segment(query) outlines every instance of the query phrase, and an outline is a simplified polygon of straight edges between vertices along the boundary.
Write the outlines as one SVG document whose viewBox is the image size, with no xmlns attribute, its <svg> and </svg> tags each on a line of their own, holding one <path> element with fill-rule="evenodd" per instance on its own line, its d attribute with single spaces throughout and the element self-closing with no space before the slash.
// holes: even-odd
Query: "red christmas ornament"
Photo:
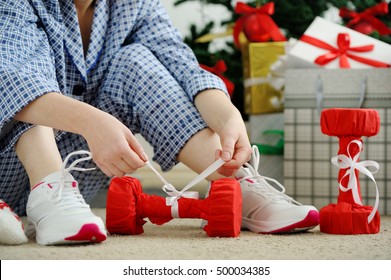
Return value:
<svg viewBox="0 0 391 280">
<path fill-rule="evenodd" d="M 248 16 L 245 22 L 244 21 L 243 31 L 247 39 L 252 42 L 267 42 L 271 40 L 271 36 L 268 31 L 262 23 L 261 25 L 263 15 L 251 14 L 253 15 Z"/>
<path fill-rule="evenodd" d="M 368 35 L 372 33 L 376 30 L 371 24 L 365 21 L 362 21 L 351 27 L 355 30 L 363 34 Z"/>
<path fill-rule="evenodd" d="M 351 10 L 345 7 L 340 8 L 339 15 L 343 18 L 351 19 L 347 22 L 346 26 L 364 34 L 368 35 L 375 31 L 379 32 L 382 36 L 391 34 L 391 29 L 384 23 L 375 16 L 386 15 L 388 14 L 388 4 L 385 2 L 381 2 L 359 13 Z"/>
<path fill-rule="evenodd" d="M 236 21 L 233 32 L 234 41 L 237 47 L 240 47 L 239 38 L 240 32 L 244 32 L 248 40 L 251 42 L 286 41 L 286 37 L 280 32 L 279 28 L 270 16 L 274 13 L 274 3 L 270 2 L 258 8 L 255 8 L 241 2 L 238 2 L 235 8 L 235 13 L 243 15 Z"/>
</svg>

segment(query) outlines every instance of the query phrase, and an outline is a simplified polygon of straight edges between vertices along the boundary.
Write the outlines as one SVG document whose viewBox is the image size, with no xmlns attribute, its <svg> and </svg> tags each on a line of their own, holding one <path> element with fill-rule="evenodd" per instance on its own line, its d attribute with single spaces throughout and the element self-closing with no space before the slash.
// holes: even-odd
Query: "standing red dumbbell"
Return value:
<svg viewBox="0 0 391 280">
<path fill-rule="evenodd" d="M 380 216 L 377 210 L 379 202 L 379 196 L 377 186 L 374 177 L 367 167 L 374 167 L 376 173 L 380 165 L 373 161 L 367 161 L 359 162 L 359 156 L 363 146 L 361 136 L 373 136 L 378 134 L 380 126 L 380 118 L 376 110 L 368 109 L 349 109 L 336 108 L 323 110 L 321 116 L 321 128 L 323 133 L 332 136 L 337 136 L 339 139 L 339 149 L 338 156 L 333 158 L 332 162 L 340 168 L 338 176 L 339 188 L 338 204 L 331 204 L 325 207 L 320 210 L 320 231 L 335 234 L 369 234 L 378 233 L 380 228 Z M 376 199 L 374 207 L 362 205 L 362 201 L 359 178 L 358 177 L 359 172 L 363 173 L 373 181 L 376 187 Z"/>
</svg>

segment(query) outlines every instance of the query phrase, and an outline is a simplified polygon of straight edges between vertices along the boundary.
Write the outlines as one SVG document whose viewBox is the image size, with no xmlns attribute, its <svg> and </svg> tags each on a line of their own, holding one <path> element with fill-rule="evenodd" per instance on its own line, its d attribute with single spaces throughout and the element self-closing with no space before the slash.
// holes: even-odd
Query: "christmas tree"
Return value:
<svg viewBox="0 0 391 280">
<path fill-rule="evenodd" d="M 391 4 L 383 0 L 329 0 L 330 4 L 340 9 L 340 15 L 344 24 L 360 32 L 385 42 L 391 44 L 391 17 L 390 12 L 391 8 Z"/>
<path fill-rule="evenodd" d="M 235 89 L 232 95 L 232 101 L 241 112 L 245 120 L 247 118 L 244 112 L 243 83 L 242 73 L 243 72 L 240 49 L 235 46 L 231 36 L 226 40 L 224 48 L 212 52 L 210 46 L 212 41 L 199 41 L 198 39 L 206 35 L 211 33 L 214 27 L 221 27 L 230 28 L 241 15 L 235 14 L 235 7 L 236 1 L 226 0 L 177 0 L 173 5 L 180 5 L 187 2 L 193 1 L 197 1 L 204 5 L 219 5 L 225 7 L 229 13 L 230 17 L 219 22 L 209 21 L 203 27 L 197 28 L 193 23 L 190 27 L 190 34 L 185 38 L 185 42 L 192 48 L 200 64 L 211 66 L 216 64 L 219 60 L 223 60 L 227 66 L 227 71 L 223 74 L 235 84 Z M 299 0 L 295 1 L 275 0 L 275 12 L 272 17 L 276 22 L 286 33 L 287 37 L 299 37 L 316 16 L 320 15 L 328 8 L 327 1 L 318 0 L 314 1 Z M 246 3 L 254 7 L 265 4 L 272 1 L 254 1 Z"/>
<path fill-rule="evenodd" d="M 227 40 L 225 47 L 219 50 L 211 51 L 211 40 L 203 41 L 197 40 L 200 38 L 211 33 L 213 29 L 216 25 L 227 27 L 234 22 L 237 17 L 234 11 L 234 7 L 231 0 L 177 0 L 173 5 L 178 5 L 192 1 L 198 1 L 204 3 L 205 5 L 212 4 L 224 6 L 228 10 L 232 17 L 220 22 L 209 21 L 199 30 L 196 25 L 192 24 L 190 27 L 190 34 L 184 40 L 193 50 L 200 64 L 211 66 L 215 65 L 218 61 L 223 60 L 227 66 L 227 70 L 224 74 L 228 79 L 234 83 L 235 87 L 232 97 L 232 101 L 241 112 L 244 118 L 246 118 L 243 107 L 243 87 L 241 53 L 234 45 L 232 40 Z"/>
<path fill-rule="evenodd" d="M 270 2 L 274 2 L 274 13 L 270 16 L 278 26 L 284 32 L 287 39 L 291 38 L 299 38 L 305 31 L 316 16 L 322 16 L 331 6 L 341 9 L 345 9 L 345 17 L 341 17 L 341 22 L 353 28 L 359 23 L 358 27 L 360 32 L 364 31 L 369 35 L 391 44 L 391 39 L 390 34 L 385 34 L 384 28 L 391 27 L 391 17 L 389 13 L 379 12 L 379 10 L 383 10 L 389 6 L 382 0 L 275 0 L 271 1 L 259 0 L 257 1 L 243 1 L 250 6 L 255 7 L 260 7 Z M 235 7 L 238 1 L 226 0 L 176 0 L 173 5 L 180 5 L 187 2 L 196 1 L 205 6 L 210 5 L 218 5 L 224 7 L 228 10 L 229 17 L 220 22 L 210 21 L 205 24 L 206 25 L 198 29 L 193 23 L 190 27 L 190 35 L 185 38 L 185 42 L 192 48 L 197 58 L 200 63 L 209 66 L 215 65 L 218 61 L 223 60 L 227 66 L 227 71 L 223 74 L 235 84 L 235 89 L 232 95 L 232 100 L 235 105 L 241 112 L 245 120 L 247 118 L 244 112 L 243 83 L 242 74 L 243 72 L 240 49 L 233 43 L 232 36 L 228 36 L 224 48 L 217 50 L 211 50 L 211 40 L 201 40 L 199 39 L 211 34 L 214 27 L 224 27 L 229 31 L 241 16 L 235 13 Z M 382 34 L 376 28 L 378 24 L 373 24 L 373 16 L 384 24 Z M 370 11 L 368 20 L 368 15 L 363 19 L 357 19 L 357 14 L 364 12 L 368 14 L 368 9 L 375 9 L 375 12 Z M 382 9 L 375 7 L 379 2 L 383 6 Z M 352 17 L 356 22 L 352 24 Z"/>
</svg>

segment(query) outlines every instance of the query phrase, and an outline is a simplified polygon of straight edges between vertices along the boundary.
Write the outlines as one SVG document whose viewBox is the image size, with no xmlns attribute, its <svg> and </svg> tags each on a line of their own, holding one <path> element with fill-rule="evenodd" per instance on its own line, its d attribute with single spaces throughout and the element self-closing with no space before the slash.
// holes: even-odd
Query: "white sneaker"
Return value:
<svg viewBox="0 0 391 280">
<path fill-rule="evenodd" d="M 53 173 L 46 177 L 38 184 L 34 187 L 29 196 L 27 204 L 27 210 L 28 228 L 26 232 L 29 237 L 35 234 L 37 243 L 43 245 L 65 244 L 93 242 L 101 242 L 105 240 L 107 236 L 105 227 L 102 219 L 94 215 L 91 210 L 89 205 L 84 200 L 78 188 L 78 184 L 69 172 L 72 170 L 85 171 L 90 169 L 79 168 L 74 166 L 81 161 L 87 160 L 91 159 L 91 153 L 84 151 L 70 153 L 64 161 L 62 171 Z M 77 154 L 88 154 L 89 156 L 74 161 L 69 168 L 65 168 L 67 162 L 70 157 Z"/>
<path fill-rule="evenodd" d="M 246 167 L 241 168 L 236 175 L 240 183 L 242 191 L 242 228 L 246 228 L 257 233 L 281 233 L 305 231 L 315 227 L 319 224 L 319 212 L 315 207 L 301 204 L 285 194 L 285 189 L 280 183 L 273 179 L 262 176 L 258 173 L 259 159 L 259 152 L 257 147 L 253 145 L 253 151 L 251 164 L 246 163 Z M 278 190 L 268 183 L 267 180 L 273 182 L 281 189 Z"/>
<path fill-rule="evenodd" d="M 3 200 L 0 200 L 0 243 L 4 244 L 13 245 L 17 245 L 22 244 L 27 242 L 28 240 L 24 232 L 23 224 L 21 220 Z"/>
</svg>

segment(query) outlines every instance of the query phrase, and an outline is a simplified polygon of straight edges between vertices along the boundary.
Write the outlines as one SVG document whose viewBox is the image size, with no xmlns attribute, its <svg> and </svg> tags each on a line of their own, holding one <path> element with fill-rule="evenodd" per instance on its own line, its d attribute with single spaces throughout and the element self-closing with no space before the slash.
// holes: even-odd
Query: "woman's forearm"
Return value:
<svg viewBox="0 0 391 280">
<path fill-rule="evenodd" d="M 48 93 L 40 97 L 26 106 L 24 109 L 17 113 L 14 119 L 20 121 L 33 124 L 46 126 L 61 130 L 79 134 L 83 134 L 86 129 L 90 128 L 94 118 L 98 118 L 103 112 L 87 104 L 58 93 L 52 92 L 54 93 Z"/>
<path fill-rule="evenodd" d="M 100 169 L 108 176 L 117 176 L 122 177 L 127 173 L 131 173 L 144 165 L 146 160 L 148 160 L 142 147 L 129 129 L 113 116 L 85 103 L 73 99 L 57 93 L 49 93 L 44 95 L 32 102 L 16 115 L 15 119 L 20 121 L 49 127 L 78 134 L 84 137 L 93 156 L 93 159 Z"/>
</svg>

